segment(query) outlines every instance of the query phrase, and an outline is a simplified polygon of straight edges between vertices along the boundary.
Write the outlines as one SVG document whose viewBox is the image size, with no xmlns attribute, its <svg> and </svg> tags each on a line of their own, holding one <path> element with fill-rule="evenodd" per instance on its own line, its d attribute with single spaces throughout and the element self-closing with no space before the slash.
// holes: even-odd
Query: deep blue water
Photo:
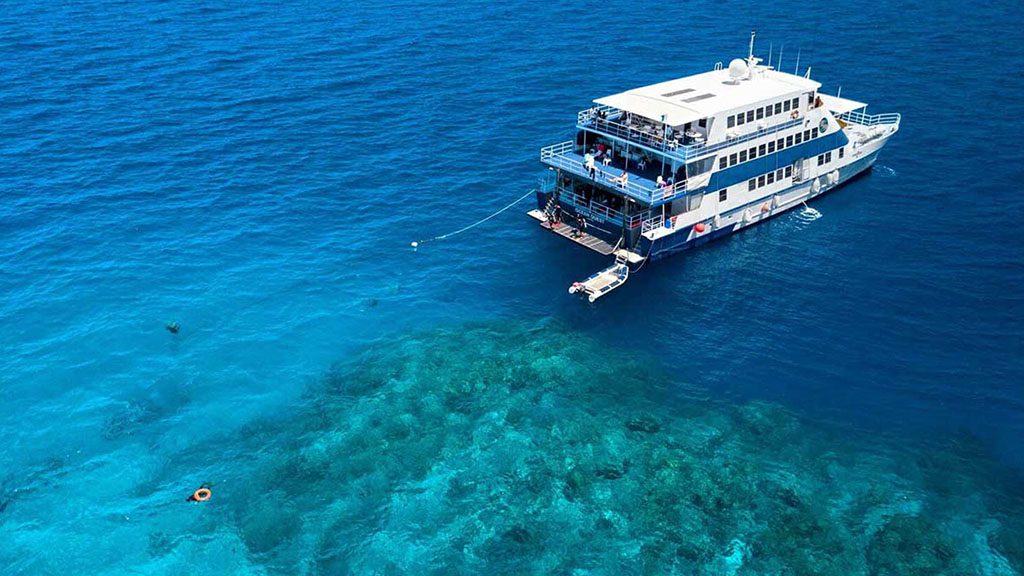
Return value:
<svg viewBox="0 0 1024 576">
<path fill-rule="evenodd" d="M 1024 58 L 1024 11 L 1019 2 L 920 5 L 775 2 L 752 7 L 710 2 L 575 5 L 405 2 L 387 5 L 310 2 L 292 4 L 159 2 L 8 3 L 0 16 L 0 461 L 0 573 L 318 573 L 296 553 L 227 538 L 267 494 L 238 495 L 255 463 L 310 437 L 301 421 L 331 365 L 356 357 L 374 367 L 373 352 L 415 334 L 459 334 L 483 323 L 555 323 L 548 330 L 637 361 L 664 376 L 632 383 L 668 411 L 706 402 L 726 410 L 755 401 L 783 407 L 812 430 L 880 439 L 878 450 L 915 455 L 966 442 L 1007 501 L 1020 496 L 1024 454 L 1024 230 L 1023 163 L 1019 146 L 1024 84 L 1015 64 Z M 598 96 L 703 70 L 743 54 L 752 27 L 762 56 L 784 44 L 784 68 L 809 65 L 825 90 L 870 103 L 869 112 L 902 112 L 903 124 L 873 172 L 815 203 L 823 218 L 807 223 L 789 214 L 692 253 L 649 265 L 614 294 L 590 306 L 567 296 L 566 287 L 606 262 L 542 231 L 524 215 L 526 203 L 465 234 L 410 250 L 410 241 L 449 232 L 485 216 L 527 191 L 539 176 L 538 148 L 567 138 L 576 111 Z M 362 559 L 320 573 L 424 572 L 413 539 L 384 546 L 407 563 L 383 568 Z M 330 493 L 289 504 L 302 525 L 288 546 L 314 538 L 310 518 L 330 504 Z M 261 421 L 273 421 L 278 452 L 264 453 L 250 432 Z M 182 499 L 206 479 L 217 486 L 214 502 L 191 508 Z M 312 437 L 356 425 L 341 418 Z M 177 337 L 162 329 L 169 320 L 182 323 Z M 336 545 L 367 551 L 354 537 Z M 503 349 L 474 341 L 484 356 Z"/>
</svg>

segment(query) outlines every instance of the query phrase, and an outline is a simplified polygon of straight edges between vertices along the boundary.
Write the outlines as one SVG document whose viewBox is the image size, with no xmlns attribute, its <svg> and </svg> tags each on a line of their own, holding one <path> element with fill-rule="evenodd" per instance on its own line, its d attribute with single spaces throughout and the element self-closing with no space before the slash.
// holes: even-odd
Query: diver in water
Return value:
<svg viewBox="0 0 1024 576">
<path fill-rule="evenodd" d="M 180 330 L 180 324 L 177 322 L 170 322 L 165 325 L 166 330 L 173 334 L 178 334 Z"/>
</svg>

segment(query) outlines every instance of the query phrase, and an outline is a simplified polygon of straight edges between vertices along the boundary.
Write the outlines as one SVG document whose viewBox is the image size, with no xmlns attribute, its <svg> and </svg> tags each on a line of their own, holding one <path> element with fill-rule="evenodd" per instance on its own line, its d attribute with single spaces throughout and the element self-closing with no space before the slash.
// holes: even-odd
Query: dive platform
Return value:
<svg viewBox="0 0 1024 576">
<path fill-rule="evenodd" d="M 536 209 L 527 213 L 538 220 L 543 228 L 550 230 L 565 238 L 605 256 L 615 255 L 615 264 L 595 273 L 582 282 L 574 282 L 569 289 L 569 293 L 585 295 L 591 303 L 624 284 L 628 278 L 631 264 L 643 263 L 644 257 L 632 251 L 620 248 L 618 244 L 614 246 L 604 240 L 581 231 L 572 225 L 563 223 L 553 226 L 544 211 Z"/>
<path fill-rule="evenodd" d="M 575 228 L 570 224 L 563 223 L 553 227 L 544 212 L 538 209 L 528 211 L 528 215 L 538 220 L 543 228 L 550 230 L 563 237 L 580 245 L 606 256 L 612 254 L 615 250 L 615 246 L 602 239 L 584 232 L 578 235 L 574 235 Z"/>
</svg>

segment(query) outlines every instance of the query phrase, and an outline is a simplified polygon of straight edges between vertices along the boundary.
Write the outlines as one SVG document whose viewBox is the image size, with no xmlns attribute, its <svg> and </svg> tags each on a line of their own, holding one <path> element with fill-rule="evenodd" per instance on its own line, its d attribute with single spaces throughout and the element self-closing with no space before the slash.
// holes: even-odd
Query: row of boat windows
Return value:
<svg viewBox="0 0 1024 576">
<path fill-rule="evenodd" d="M 730 128 L 773 116 L 798 109 L 799 105 L 799 97 L 788 100 L 768 105 L 730 116 L 727 119 L 727 127 Z"/>
<path fill-rule="evenodd" d="M 827 153 L 821 154 L 817 157 L 817 165 L 820 166 L 826 163 L 831 162 L 832 158 L 832 151 L 828 151 Z M 844 148 L 840 147 L 838 150 L 838 158 L 841 159 L 844 157 Z"/>
<path fill-rule="evenodd" d="M 816 127 L 769 142 L 719 158 L 719 169 L 723 169 L 744 162 L 794 146 L 818 137 L 820 130 Z"/>
<path fill-rule="evenodd" d="M 792 166 L 784 167 L 748 180 L 748 191 L 753 191 L 759 188 L 792 176 Z"/>
<path fill-rule="evenodd" d="M 751 179 L 748 182 L 748 190 L 752 191 L 758 188 L 792 176 L 792 166 L 787 166 Z M 728 198 L 728 188 L 724 188 L 718 191 L 718 198 L 719 202 L 726 202 Z"/>
</svg>

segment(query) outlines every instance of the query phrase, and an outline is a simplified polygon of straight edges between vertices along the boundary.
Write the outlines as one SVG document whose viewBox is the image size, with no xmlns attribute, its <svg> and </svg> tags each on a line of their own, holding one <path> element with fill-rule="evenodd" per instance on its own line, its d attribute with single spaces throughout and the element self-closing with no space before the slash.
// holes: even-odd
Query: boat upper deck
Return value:
<svg viewBox="0 0 1024 576">
<path fill-rule="evenodd" d="M 657 122 L 676 127 L 746 108 L 759 102 L 771 100 L 805 92 L 817 91 L 821 85 L 817 82 L 804 77 L 777 71 L 768 66 L 757 65 L 739 60 L 740 65 L 749 66 L 749 75 L 738 79 L 732 65 L 703 73 L 636 88 L 594 100 L 595 104 L 613 107 Z"/>
</svg>

